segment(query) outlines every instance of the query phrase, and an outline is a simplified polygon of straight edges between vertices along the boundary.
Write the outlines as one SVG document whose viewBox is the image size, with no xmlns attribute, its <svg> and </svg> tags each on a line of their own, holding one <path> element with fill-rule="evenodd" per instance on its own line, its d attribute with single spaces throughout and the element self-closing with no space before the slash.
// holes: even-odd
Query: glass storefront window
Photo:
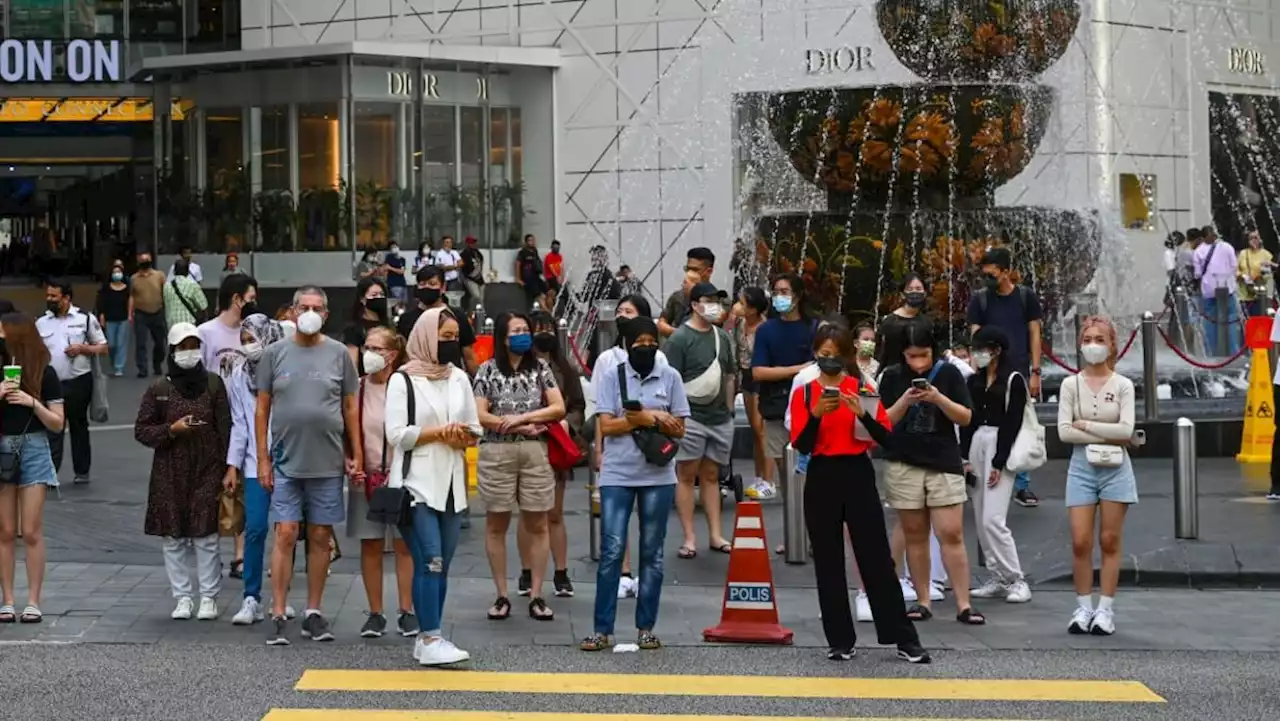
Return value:
<svg viewBox="0 0 1280 721">
<path fill-rule="evenodd" d="M 261 112 L 259 153 L 250 161 L 258 166 L 261 176 L 261 186 L 263 190 L 290 190 L 289 109 L 287 105 L 264 107 Z"/>
<path fill-rule="evenodd" d="M 449 202 L 450 190 L 456 182 L 457 165 L 456 158 L 456 107 L 428 105 L 423 107 L 423 122 L 421 148 L 419 158 L 420 186 L 422 190 L 422 227 L 424 236 L 437 241 L 443 234 L 456 234 L 455 215 Z"/>
<path fill-rule="evenodd" d="M 92 37 L 109 38 L 123 38 L 124 28 L 124 12 L 125 0 L 69 0 L 69 14 L 70 36 L 74 38 L 88 38 Z"/>
<path fill-rule="evenodd" d="M 400 174 L 407 150 L 404 141 L 408 139 L 405 114 L 406 104 L 396 103 L 359 102 L 355 104 L 352 149 L 356 213 L 357 243 L 359 247 L 386 247 L 394 230 L 400 230 L 400 223 L 392 223 L 392 208 L 401 208 L 400 193 L 409 191 L 407 177 L 402 188 Z"/>
<path fill-rule="evenodd" d="M 130 39 L 138 41 L 163 41 L 180 42 L 184 36 L 182 0 L 131 0 L 129 7 Z"/>
<path fill-rule="evenodd" d="M 346 247 L 342 240 L 348 234 L 347 207 L 345 200 L 346 179 L 341 176 L 341 143 L 338 102 L 303 104 L 298 106 L 298 152 L 300 192 L 298 200 L 298 212 L 302 248 L 309 250 L 334 250 Z"/>
<path fill-rule="evenodd" d="M 66 23 L 66 7 L 65 0 L 9 0 L 9 37 L 15 38 L 50 39 L 64 38 L 67 32 Z"/>
<path fill-rule="evenodd" d="M 524 199 L 525 191 L 523 176 L 521 127 L 521 113 L 519 108 L 510 108 L 510 189 L 510 227 L 506 233 L 507 246 L 517 248 L 523 235 L 523 219 L 525 211 Z"/>
<path fill-rule="evenodd" d="M 460 185 L 453 186 L 450 191 L 450 204 L 457 216 L 462 237 L 475 236 L 484 241 L 488 240 L 484 231 L 484 219 L 487 206 L 483 184 L 486 141 L 486 125 L 484 121 L 484 109 L 479 107 L 461 107 L 460 112 Z"/>
<path fill-rule="evenodd" d="M 251 184 L 244 166 L 244 120 L 242 107 L 206 109 L 205 114 L 206 169 L 204 204 L 211 221 L 210 240 L 213 250 L 244 249 L 252 216 Z"/>
<path fill-rule="evenodd" d="M 227 176 L 238 174 L 242 170 L 244 160 L 243 117 L 242 108 L 211 108 L 206 111 L 205 120 L 207 170 L 206 186 L 215 187 L 224 183 Z"/>
<path fill-rule="evenodd" d="M 187 0 L 186 20 L 186 52 L 207 52 L 238 49 L 240 32 L 239 0 Z"/>
</svg>

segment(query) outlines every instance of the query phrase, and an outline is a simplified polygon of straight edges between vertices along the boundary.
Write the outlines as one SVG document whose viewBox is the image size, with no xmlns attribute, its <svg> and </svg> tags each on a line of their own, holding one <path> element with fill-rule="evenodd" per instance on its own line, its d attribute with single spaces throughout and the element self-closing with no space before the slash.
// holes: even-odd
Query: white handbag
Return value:
<svg viewBox="0 0 1280 721">
<path fill-rule="evenodd" d="M 687 398 L 692 402 L 700 404 L 711 403 L 719 393 L 723 383 L 723 375 L 720 363 L 721 346 L 719 329 L 712 327 L 711 331 L 714 335 L 715 349 L 715 358 L 705 371 L 697 377 L 685 383 L 685 390 Z"/>
<path fill-rule="evenodd" d="M 1102 468 L 1118 468 L 1124 463 L 1125 451 L 1122 447 L 1108 444 L 1086 444 L 1085 449 L 1087 462 L 1092 466 Z M 1076 415 L 1079 420 L 1082 416 L 1080 376 L 1077 374 L 1077 387 L 1076 398 L 1077 410 Z"/>
<path fill-rule="evenodd" d="M 1033 471 L 1043 466 L 1047 460 L 1046 438 L 1045 429 L 1040 423 L 1036 414 L 1034 403 L 1028 389 L 1027 401 L 1024 406 L 1022 424 L 1011 448 L 1006 466 L 1007 470 L 1014 473 Z M 1006 391 L 1006 411 L 1008 413 L 1013 377 L 1021 375 L 1014 372 L 1008 377 Z"/>
</svg>

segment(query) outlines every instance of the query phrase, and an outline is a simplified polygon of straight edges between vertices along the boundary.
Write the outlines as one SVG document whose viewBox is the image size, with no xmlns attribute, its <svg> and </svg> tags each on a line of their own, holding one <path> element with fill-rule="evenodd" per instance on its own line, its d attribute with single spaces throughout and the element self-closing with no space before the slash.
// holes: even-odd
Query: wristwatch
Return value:
<svg viewBox="0 0 1280 721">
<path fill-rule="evenodd" d="M 1033 375 L 1041 375 L 1042 372 L 1040 368 L 1033 368 L 1035 369 L 1031 369 L 1030 373 Z"/>
</svg>

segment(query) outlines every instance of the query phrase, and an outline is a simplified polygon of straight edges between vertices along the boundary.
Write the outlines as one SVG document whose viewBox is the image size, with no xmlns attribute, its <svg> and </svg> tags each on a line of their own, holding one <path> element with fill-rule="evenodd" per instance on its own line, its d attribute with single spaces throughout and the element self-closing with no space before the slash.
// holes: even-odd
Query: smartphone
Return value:
<svg viewBox="0 0 1280 721">
<path fill-rule="evenodd" d="M 1145 430 L 1141 429 L 1137 429 L 1134 433 L 1134 444 L 1137 446 L 1144 446 L 1146 442 L 1146 434 Z"/>
<path fill-rule="evenodd" d="M 190 427 L 194 427 L 207 425 L 207 421 L 193 419 L 189 420 L 187 425 Z"/>
<path fill-rule="evenodd" d="M 638 412 L 643 411 L 643 407 L 640 401 L 632 400 L 624 403 L 623 408 L 627 411 Z"/>
<path fill-rule="evenodd" d="M 822 398 L 834 398 L 839 397 L 840 393 L 840 389 L 833 387 L 825 387 L 822 393 Z"/>
<path fill-rule="evenodd" d="M 928 380 L 924 378 L 917 378 L 912 380 L 912 385 L 914 389 L 921 390 L 927 390 L 930 384 Z"/>
</svg>

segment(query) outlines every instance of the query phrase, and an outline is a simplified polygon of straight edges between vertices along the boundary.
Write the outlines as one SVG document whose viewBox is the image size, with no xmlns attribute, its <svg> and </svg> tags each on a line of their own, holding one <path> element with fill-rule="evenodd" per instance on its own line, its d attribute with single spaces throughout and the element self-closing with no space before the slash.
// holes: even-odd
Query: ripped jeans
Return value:
<svg viewBox="0 0 1280 721">
<path fill-rule="evenodd" d="M 442 614 L 447 592 L 448 569 L 457 546 L 460 532 L 461 516 L 455 509 L 452 493 L 443 512 L 435 510 L 422 503 L 411 506 L 409 523 L 398 528 L 411 554 L 414 568 L 412 591 L 414 610 L 424 635 L 441 636 Z"/>
</svg>

